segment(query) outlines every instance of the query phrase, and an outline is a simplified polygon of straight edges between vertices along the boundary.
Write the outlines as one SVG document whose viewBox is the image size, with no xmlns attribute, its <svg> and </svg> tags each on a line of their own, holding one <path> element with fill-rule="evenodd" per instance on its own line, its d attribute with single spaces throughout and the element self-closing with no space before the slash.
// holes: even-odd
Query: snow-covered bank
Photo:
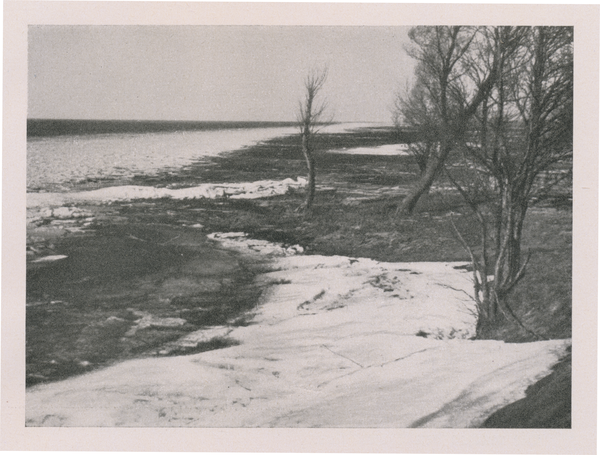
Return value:
<svg viewBox="0 0 600 455">
<path fill-rule="evenodd" d="M 306 179 L 299 177 L 295 180 L 289 178 L 281 181 L 269 180 L 239 183 L 204 184 L 193 187 L 176 189 L 162 188 L 157 188 L 149 186 L 119 186 L 103 188 L 96 190 L 71 193 L 27 193 L 27 208 L 56 207 L 77 203 L 103 203 L 119 201 L 128 201 L 138 199 L 159 199 L 163 198 L 180 199 L 218 198 L 223 197 L 234 199 L 252 199 L 286 194 L 292 188 L 303 188 L 307 183 Z"/>
<path fill-rule="evenodd" d="M 208 427 L 475 427 L 496 409 L 523 396 L 526 387 L 547 373 L 571 342 L 564 340 L 511 345 L 494 341 L 470 341 L 475 323 L 469 273 L 448 263 L 381 263 L 367 259 L 296 255 L 283 245 L 264 245 L 250 242 L 241 235 L 213 236 L 244 253 L 271 259 L 271 271 L 260 275 L 256 283 L 266 288 L 251 325 L 227 329 L 216 327 L 187 336 L 181 343 L 207 343 L 213 336 L 231 347 L 187 356 L 132 360 L 86 375 L 28 389 L 26 412 L 28 426 L 185 426 Z"/>
<path fill-rule="evenodd" d="M 334 123 L 330 125 L 325 126 L 318 131 L 325 134 L 337 134 L 354 131 L 365 129 L 375 128 L 380 127 L 389 127 L 393 126 L 384 123 L 362 122 L 356 122 L 352 123 Z"/>
<path fill-rule="evenodd" d="M 352 148 L 334 149 L 327 152 L 329 153 L 360 155 L 383 155 L 388 156 L 405 155 L 409 155 L 408 144 L 390 144 L 374 147 L 360 147 Z"/>
</svg>

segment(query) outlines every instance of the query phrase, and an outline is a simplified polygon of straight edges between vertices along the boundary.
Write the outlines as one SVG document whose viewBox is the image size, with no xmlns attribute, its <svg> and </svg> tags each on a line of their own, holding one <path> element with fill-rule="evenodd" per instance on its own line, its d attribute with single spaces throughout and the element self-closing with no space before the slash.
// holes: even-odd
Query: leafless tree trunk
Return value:
<svg viewBox="0 0 600 455">
<path fill-rule="evenodd" d="M 312 70 L 305 79 L 304 83 L 305 91 L 305 98 L 300 103 L 297 115 L 298 123 L 302 140 L 302 150 L 307 164 L 308 172 L 308 184 L 304 208 L 309 210 L 313 203 L 315 195 L 315 181 L 316 177 L 315 160 L 312 145 L 312 140 L 317 131 L 317 127 L 323 120 L 323 116 L 327 105 L 324 101 L 319 103 L 315 100 L 325 83 L 328 75 L 328 68 L 321 70 Z"/>
<path fill-rule="evenodd" d="M 431 115 L 431 107 L 426 90 L 425 84 L 417 82 L 412 88 L 403 93 L 399 92 L 396 96 L 394 109 L 392 113 L 394 126 L 401 135 L 405 128 L 418 131 L 419 135 L 419 141 L 409 144 L 408 151 L 413 157 L 419 169 L 419 176 L 421 177 L 425 174 L 430 157 L 437 155 L 437 148 L 438 144 L 436 131 L 439 124 L 436 118 Z"/>
<path fill-rule="evenodd" d="M 435 151 L 428 156 L 427 164 L 418 181 L 405 197 L 398 210 L 399 213 L 410 214 L 423 194 L 427 192 L 441 172 L 450 153 L 462 139 L 470 120 L 489 93 L 495 82 L 499 67 L 498 57 L 499 48 L 490 48 L 490 42 L 483 28 L 463 27 L 417 27 L 411 30 L 410 37 L 415 45 L 408 52 L 418 60 L 416 85 L 409 97 L 400 101 L 401 113 L 411 126 L 419 130 L 428 142 L 437 142 L 437 146 L 428 150 Z M 479 66 L 477 73 L 478 79 L 475 84 L 466 82 L 474 60 L 483 47 L 487 47 L 491 64 Z"/>
<path fill-rule="evenodd" d="M 552 182 L 540 181 L 538 175 L 558 163 L 572 167 L 572 116 L 573 84 L 572 29 L 568 27 L 545 27 L 523 28 L 499 27 L 494 31 L 498 41 L 518 40 L 519 46 L 515 51 L 501 56 L 502 69 L 489 96 L 482 104 L 461 146 L 464 162 L 462 177 L 454 176 L 447 170 L 447 175 L 462 195 L 478 221 L 481 233 L 479 245 L 480 253 L 476 255 L 457 230 L 460 240 L 469 252 L 473 261 L 475 294 L 479 310 L 478 332 L 487 324 L 493 324 L 500 312 L 524 327 L 510 308 L 507 297 L 524 275 L 529 257 L 523 258 L 521 247 L 523 225 L 530 202 Z M 478 203 L 485 194 L 486 204 Z M 464 169 L 469 169 L 468 176 L 464 176 Z"/>
</svg>

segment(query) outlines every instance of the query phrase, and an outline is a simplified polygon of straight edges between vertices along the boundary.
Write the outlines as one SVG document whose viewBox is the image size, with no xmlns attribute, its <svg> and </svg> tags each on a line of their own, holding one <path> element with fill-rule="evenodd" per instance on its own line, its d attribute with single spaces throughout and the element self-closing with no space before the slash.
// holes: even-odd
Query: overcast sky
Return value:
<svg viewBox="0 0 600 455">
<path fill-rule="evenodd" d="M 28 118 L 107 119 L 285 121 L 294 120 L 298 102 L 302 95 L 303 79 L 311 67 L 329 66 L 329 77 L 323 90 L 336 121 L 368 121 L 389 122 L 395 92 L 403 86 L 412 73 L 413 62 L 404 51 L 408 29 L 404 27 L 350 27 L 197 26 L 29 26 L 29 79 Z"/>
</svg>

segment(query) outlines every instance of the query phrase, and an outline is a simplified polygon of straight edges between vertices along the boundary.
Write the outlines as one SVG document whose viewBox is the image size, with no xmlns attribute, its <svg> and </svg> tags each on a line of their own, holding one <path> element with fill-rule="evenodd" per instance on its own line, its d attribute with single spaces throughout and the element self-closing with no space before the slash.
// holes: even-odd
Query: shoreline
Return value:
<svg viewBox="0 0 600 455">
<path fill-rule="evenodd" d="M 27 371 L 27 385 L 56 380 L 94 370 L 120 360 L 149 355 L 200 326 L 243 317 L 244 312 L 255 305 L 259 290 L 250 284 L 251 270 L 259 265 L 237 260 L 236 264 L 221 256 L 220 249 L 205 236 L 220 229 L 205 229 L 202 213 L 206 210 L 186 207 L 189 203 L 203 205 L 207 196 L 218 208 L 223 199 L 274 197 L 304 187 L 304 178 L 264 181 L 234 179 L 232 184 L 219 183 L 223 180 L 205 173 L 190 179 L 186 172 L 156 174 L 136 178 L 143 186 L 117 186 L 72 193 L 28 193 L 27 210 Z M 178 255 L 185 255 L 206 262 L 205 267 L 220 270 L 218 278 L 191 279 Z M 214 157 L 207 157 L 188 167 L 190 173 L 208 170 L 205 164 L 247 154 L 247 149 Z M 348 125 L 330 127 L 342 135 Z M 193 186 L 199 180 L 217 181 Z M 198 265 L 186 267 L 198 273 Z M 230 176 L 236 176 L 236 169 L 226 172 Z M 232 300 L 233 304 L 224 306 L 223 300 Z M 135 329 L 140 323 L 146 325 L 141 331 Z M 190 352 L 197 348 L 191 347 L 180 352 Z M 182 175 L 186 183 L 178 181 L 178 175 Z M 241 269 L 242 280 L 235 279 Z M 116 286 L 107 284 L 117 278 Z"/>
<path fill-rule="evenodd" d="M 301 245 L 308 257 L 319 255 L 367 258 L 383 262 L 464 261 L 468 259 L 449 230 L 440 229 L 447 221 L 445 213 L 437 207 L 441 203 L 448 205 L 448 197 L 433 189 L 420 213 L 396 226 L 392 216 L 397 199 L 411 181 L 402 176 L 411 170 L 410 157 L 328 154 L 325 150 L 332 148 L 379 147 L 398 139 L 386 133 L 378 136 L 364 132 L 323 136 L 318 146 L 319 170 L 316 207 L 310 218 L 295 212 L 304 197 L 301 189 L 292 189 L 285 194 L 251 200 L 219 199 L 145 199 L 60 208 L 38 226 L 39 240 L 32 243 L 28 254 L 33 261 L 44 256 L 69 255 L 62 249 L 67 245 L 82 258 L 88 258 L 84 268 L 80 259 L 67 267 L 72 258 L 35 264 L 41 270 L 57 268 L 59 277 L 77 270 L 77 280 L 90 296 L 100 289 L 107 295 L 107 275 L 96 281 L 88 279 L 83 270 L 103 271 L 87 252 L 92 248 L 100 257 L 114 251 L 106 269 L 131 270 L 132 263 L 127 261 L 143 252 L 145 264 L 162 264 L 157 270 L 138 270 L 140 275 L 125 276 L 136 286 L 120 285 L 128 292 L 114 293 L 108 300 L 113 307 L 129 300 L 137 303 L 123 307 L 125 312 L 114 315 L 100 312 L 97 301 L 84 303 L 95 312 L 95 318 L 67 320 L 75 333 L 69 336 L 73 342 L 89 346 L 110 338 L 125 339 L 138 346 L 154 338 L 155 345 L 136 351 L 135 355 L 177 355 L 211 349 L 242 349 L 227 345 L 227 330 L 215 332 L 216 342 L 200 337 L 182 351 L 173 342 L 195 331 L 181 312 L 194 311 L 197 323 L 212 317 L 240 327 L 252 322 L 242 315 L 255 307 L 264 289 L 251 285 L 253 278 L 265 270 L 259 261 L 242 260 L 238 252 L 215 247 L 205 236 L 212 232 L 245 232 L 250 239 L 282 243 L 287 246 Z M 292 138 L 279 138 L 252 148 L 211 158 L 212 166 L 194 165 L 175 175 L 146 176 L 141 181 L 157 187 L 190 187 L 201 181 L 226 182 L 250 182 L 267 179 L 280 180 L 286 175 L 302 175 L 304 162 Z M 214 262 L 230 264 L 231 270 L 246 270 L 246 289 L 238 296 L 234 290 L 236 272 L 215 280 L 214 276 L 204 276 L 200 286 L 190 278 L 191 271 L 203 271 L 196 259 L 219 250 Z M 568 227 L 569 213 L 552 208 L 540 208 L 531 210 L 530 230 L 541 224 L 548 230 L 548 216 L 557 223 L 548 234 L 553 241 L 571 238 L 561 234 Z M 68 300 L 49 296 L 46 303 L 27 307 L 45 316 L 61 313 L 61 305 Z M 548 329 L 552 338 L 570 338 L 570 331 L 564 332 L 563 315 L 555 310 L 546 317 L 555 321 Z M 233 297 L 238 303 L 228 312 L 218 312 L 219 305 Z M 75 369 L 76 373 L 90 371 L 95 365 L 88 360 L 74 359 L 84 363 Z M 514 331 L 501 336 L 510 341 L 528 341 Z M 548 239 L 526 238 L 531 247 L 538 248 Z M 76 293 L 72 282 L 62 291 L 72 298 Z M 103 238 L 109 243 L 89 242 L 90 238 Z M 152 300 L 151 311 L 140 308 Z M 164 345 L 172 351 L 159 354 Z M 228 294 L 225 300 L 217 295 L 224 291 Z M 106 352 L 117 349 L 113 344 Z M 183 253 L 185 261 L 177 259 Z M 70 312 L 67 304 L 62 310 Z"/>
</svg>

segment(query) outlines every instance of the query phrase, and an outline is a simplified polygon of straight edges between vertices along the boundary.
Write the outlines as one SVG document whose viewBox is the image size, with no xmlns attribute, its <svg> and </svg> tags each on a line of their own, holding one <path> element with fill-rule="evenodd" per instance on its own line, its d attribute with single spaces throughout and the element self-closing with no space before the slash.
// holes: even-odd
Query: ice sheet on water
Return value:
<svg viewBox="0 0 600 455">
<path fill-rule="evenodd" d="M 27 188 L 44 188 L 49 185 L 64 184 L 88 179 L 109 178 L 129 178 L 135 175 L 151 175 L 159 171 L 168 169 L 175 170 L 196 161 L 225 152 L 237 150 L 271 138 L 295 133 L 297 129 L 291 127 L 275 128 L 242 128 L 164 133 L 126 134 L 111 134 L 80 136 L 62 136 L 45 138 L 27 141 Z"/>
<path fill-rule="evenodd" d="M 463 269 L 456 269 L 457 263 L 386 263 L 364 258 L 351 258 L 339 256 L 302 255 L 303 249 L 300 245 L 291 246 L 250 238 L 242 232 L 209 234 L 209 238 L 219 242 L 225 247 L 249 254 L 268 255 L 275 258 L 271 263 L 275 271 L 262 276 L 262 281 L 280 283 L 268 291 L 269 298 L 277 300 L 278 304 L 264 308 L 261 314 L 271 321 L 281 317 L 292 317 L 300 312 L 307 315 L 320 313 L 343 307 L 347 307 L 348 321 L 369 318 L 363 311 L 370 312 L 377 308 L 387 313 L 394 330 L 410 335 L 420 333 L 437 339 L 460 338 L 465 339 L 475 336 L 476 314 L 474 302 L 469 296 L 472 291 L 471 273 Z M 371 302 L 373 306 L 364 306 L 361 302 Z M 268 310 L 275 312 L 267 317 Z"/>
</svg>

